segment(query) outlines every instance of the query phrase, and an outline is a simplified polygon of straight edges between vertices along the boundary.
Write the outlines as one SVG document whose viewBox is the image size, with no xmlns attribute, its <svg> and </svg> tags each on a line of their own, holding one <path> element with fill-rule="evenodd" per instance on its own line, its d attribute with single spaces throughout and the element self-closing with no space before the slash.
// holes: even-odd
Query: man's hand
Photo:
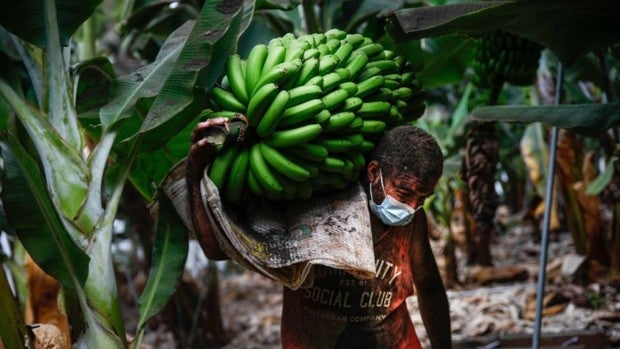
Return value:
<svg viewBox="0 0 620 349">
<path fill-rule="evenodd" d="M 214 118 L 198 123 L 194 129 L 191 136 L 191 146 L 189 151 L 187 169 L 187 180 L 195 183 L 197 181 L 201 180 L 206 166 L 211 162 L 215 156 L 216 151 L 215 144 L 211 143 L 205 136 L 205 135 L 209 129 L 215 126 L 224 126 L 228 132 L 230 129 L 228 119 L 223 117 L 221 118 Z"/>
</svg>

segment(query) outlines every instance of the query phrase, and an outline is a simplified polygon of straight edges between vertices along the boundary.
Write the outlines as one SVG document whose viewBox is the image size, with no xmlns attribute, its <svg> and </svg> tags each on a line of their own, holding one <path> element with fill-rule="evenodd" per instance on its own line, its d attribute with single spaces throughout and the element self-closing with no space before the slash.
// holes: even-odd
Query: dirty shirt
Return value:
<svg viewBox="0 0 620 349">
<path fill-rule="evenodd" d="M 391 348 L 422 348 L 415 331 L 405 301 L 414 292 L 410 256 L 411 232 L 412 224 L 403 227 L 390 227 L 374 242 L 375 254 L 375 278 L 368 280 L 358 279 L 344 271 L 321 266 L 316 266 L 313 287 L 295 290 L 284 287 L 281 330 L 282 348 Z"/>
</svg>

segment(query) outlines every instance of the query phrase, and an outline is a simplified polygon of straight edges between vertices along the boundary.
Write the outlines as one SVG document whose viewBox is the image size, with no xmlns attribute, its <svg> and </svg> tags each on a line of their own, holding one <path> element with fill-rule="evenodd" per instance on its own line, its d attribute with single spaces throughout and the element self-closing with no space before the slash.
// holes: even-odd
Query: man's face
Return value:
<svg viewBox="0 0 620 349">
<path fill-rule="evenodd" d="M 375 203 L 379 204 L 384 200 L 385 195 L 389 195 L 398 201 L 406 204 L 414 209 L 420 207 L 429 196 L 433 194 L 433 190 L 437 181 L 435 180 L 427 184 L 425 189 L 418 179 L 410 175 L 404 174 L 394 174 L 382 177 L 385 191 L 385 194 L 381 187 L 381 180 L 382 172 L 378 163 L 373 160 L 368 166 L 368 176 L 373 192 L 373 196 Z"/>
<path fill-rule="evenodd" d="M 420 186 L 418 180 L 411 176 L 389 176 L 392 178 L 384 178 L 385 194 L 391 196 L 398 201 L 406 204 L 412 208 L 415 209 L 423 205 L 425 200 L 432 194 L 432 191 L 428 192 L 419 191 Z"/>
</svg>

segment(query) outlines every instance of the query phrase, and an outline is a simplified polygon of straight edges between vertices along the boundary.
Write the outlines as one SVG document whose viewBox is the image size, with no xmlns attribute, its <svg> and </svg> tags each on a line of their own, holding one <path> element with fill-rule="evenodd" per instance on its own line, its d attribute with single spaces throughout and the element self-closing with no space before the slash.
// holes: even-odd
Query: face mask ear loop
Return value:
<svg viewBox="0 0 620 349">
<path fill-rule="evenodd" d="M 384 196 L 387 196 L 385 191 L 384 186 L 383 180 L 381 166 L 380 169 L 380 180 L 382 188 L 383 193 L 384 191 Z"/>
<path fill-rule="evenodd" d="M 384 196 L 386 195 L 385 192 L 383 180 L 381 168 L 380 169 L 380 180 L 383 192 L 384 192 Z M 374 202 L 374 200 L 372 192 L 372 185 L 373 184 L 369 183 L 369 190 L 371 201 Z"/>
</svg>

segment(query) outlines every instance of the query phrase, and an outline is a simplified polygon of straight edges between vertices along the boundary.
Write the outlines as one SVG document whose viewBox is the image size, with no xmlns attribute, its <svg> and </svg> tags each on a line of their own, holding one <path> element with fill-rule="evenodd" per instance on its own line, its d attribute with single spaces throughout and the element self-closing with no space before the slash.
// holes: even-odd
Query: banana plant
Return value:
<svg viewBox="0 0 620 349">
<path fill-rule="evenodd" d="M 111 251 L 113 227 L 124 185 L 140 181 L 134 171 L 141 157 L 176 147 L 174 137 L 191 127 L 201 106 L 201 96 L 213 85 L 227 57 L 234 48 L 244 25 L 251 17 L 243 16 L 244 3 L 206 1 L 195 19 L 184 23 L 171 33 L 161 47 L 154 61 L 126 75 L 116 77 L 105 57 L 79 63 L 76 75 L 70 75 L 71 62 L 64 47 L 75 31 L 93 12 L 100 1 L 23 1 L 18 4 L 27 17 L 0 15 L 0 24 L 8 30 L 0 32 L 5 53 L 0 74 L 0 101 L 4 131 L 0 135 L 1 178 L 0 195 L 6 223 L 39 266 L 61 283 L 66 302 L 78 304 L 78 311 L 67 314 L 75 328 L 84 328 L 84 332 L 72 334 L 75 345 L 93 348 L 115 348 L 140 347 L 147 321 L 165 305 L 180 280 L 187 251 L 187 233 L 164 195 L 159 195 L 158 216 L 150 277 L 139 301 L 139 321 L 135 342 L 128 343 L 120 308 Z M 17 322 L 12 336 L 24 346 L 23 327 Z M 24 66 L 29 80 L 19 79 L 20 66 Z M 155 193 L 149 183 L 143 191 L 147 195 Z"/>
</svg>

